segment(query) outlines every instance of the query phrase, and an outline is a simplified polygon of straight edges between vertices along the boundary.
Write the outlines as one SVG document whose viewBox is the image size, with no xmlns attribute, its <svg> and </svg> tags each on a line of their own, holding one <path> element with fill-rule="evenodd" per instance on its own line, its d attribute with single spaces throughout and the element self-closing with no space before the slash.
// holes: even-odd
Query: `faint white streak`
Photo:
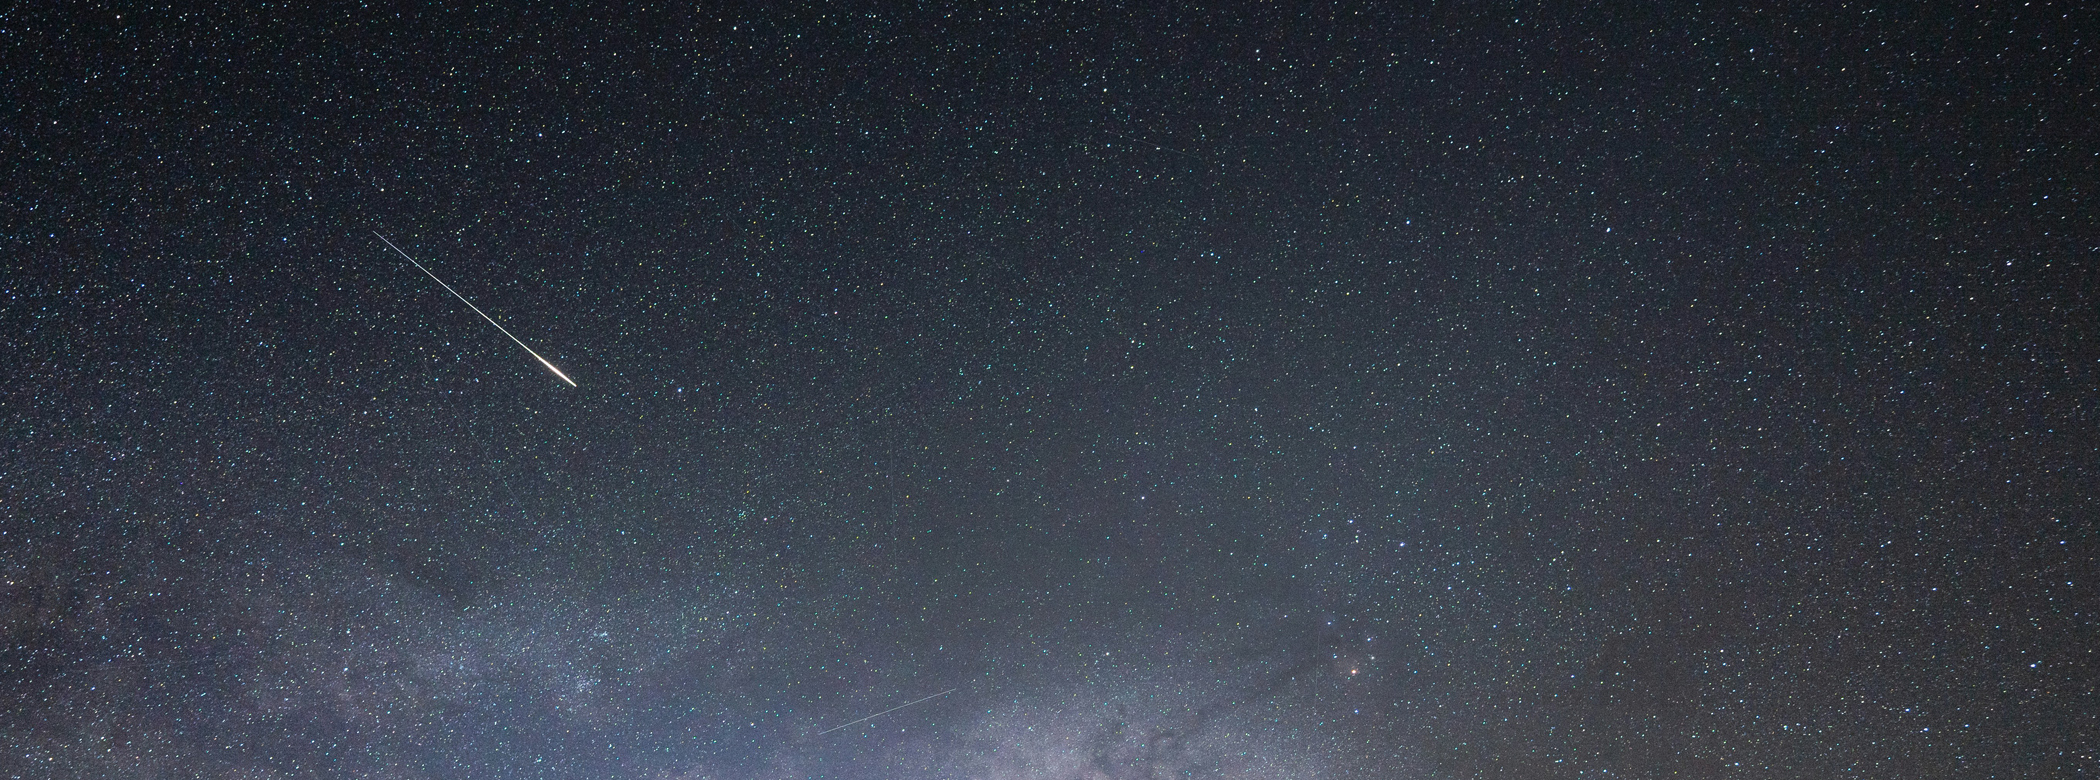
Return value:
<svg viewBox="0 0 2100 780">
<path fill-rule="evenodd" d="M 847 727 L 873 719 L 892 712 L 953 693 L 956 689 L 951 689 L 904 704 L 819 732 L 818 737 Z"/>
<path fill-rule="evenodd" d="M 546 368 L 572 387 L 577 387 L 576 383 L 552 363 L 533 350 L 468 299 L 381 234 L 375 231 L 375 235 L 395 251 L 414 265 L 481 316 L 526 351 Z"/>
</svg>

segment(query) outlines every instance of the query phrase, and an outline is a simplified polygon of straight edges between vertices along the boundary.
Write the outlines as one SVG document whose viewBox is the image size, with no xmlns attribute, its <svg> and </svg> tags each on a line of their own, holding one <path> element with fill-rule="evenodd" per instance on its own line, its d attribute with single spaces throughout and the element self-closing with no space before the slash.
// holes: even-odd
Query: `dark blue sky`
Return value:
<svg viewBox="0 0 2100 780">
<path fill-rule="evenodd" d="M 2100 242 L 2089 217 L 2100 170 L 2092 12 L 2067 5 L 1752 10 L 1663 3 L 1636 10 L 1494 3 L 1439 7 L 749 6 L 680 10 L 19 8 L 0 15 L 8 100 L 0 101 L 6 443 L 0 449 L 0 778 L 766 778 L 2071 777 L 2100 771 L 2096 609 Z M 579 383 L 571 389 L 375 237 L 379 230 Z M 828 734 L 826 729 L 952 688 L 955 692 Z"/>
</svg>

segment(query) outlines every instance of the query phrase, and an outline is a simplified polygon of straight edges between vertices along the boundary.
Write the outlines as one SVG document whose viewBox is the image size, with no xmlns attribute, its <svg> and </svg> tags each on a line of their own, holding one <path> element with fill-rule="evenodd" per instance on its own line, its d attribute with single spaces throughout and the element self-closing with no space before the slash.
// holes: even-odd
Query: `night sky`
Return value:
<svg viewBox="0 0 2100 780">
<path fill-rule="evenodd" d="M 0 624 L 0 778 L 857 779 L 2095 777 L 2100 767 L 2100 60 L 2100 12 L 2066 3 L 1745 9 L 1726 4 L 1495 3 L 1345 6 L 759 4 L 646 11 L 514 6 L 203 10 L 27 2 L 0 12 Z M 390 239 L 568 375 L 571 388 L 374 235 Z"/>
</svg>

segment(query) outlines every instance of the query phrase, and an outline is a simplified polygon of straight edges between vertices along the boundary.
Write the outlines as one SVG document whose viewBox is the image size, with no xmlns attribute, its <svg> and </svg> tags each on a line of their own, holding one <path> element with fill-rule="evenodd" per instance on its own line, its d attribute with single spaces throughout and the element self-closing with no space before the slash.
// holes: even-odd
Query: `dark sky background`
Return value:
<svg viewBox="0 0 2100 780">
<path fill-rule="evenodd" d="M 1252 6 L 777 4 L 651 10 L 492 7 L 208 10 L 32 2 L 1 11 L 0 276 L 0 778 L 843 778 L 847 779 L 2085 777 L 2100 775 L 2100 402 L 2100 146 L 2094 9 L 2045 2 L 1760 10 L 1690 3 Z M 576 379 L 569 388 L 375 237 L 381 231 Z"/>
</svg>

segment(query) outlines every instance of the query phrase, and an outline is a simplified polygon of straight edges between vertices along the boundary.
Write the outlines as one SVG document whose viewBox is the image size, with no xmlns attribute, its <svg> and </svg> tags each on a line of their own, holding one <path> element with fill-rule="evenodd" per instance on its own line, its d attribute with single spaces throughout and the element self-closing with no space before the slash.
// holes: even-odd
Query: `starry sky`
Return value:
<svg viewBox="0 0 2100 780">
<path fill-rule="evenodd" d="M 1480 4 L 752 4 L 630 9 L 505 4 L 226 8 L 24 3 L 0 12 L 0 358 L 0 778 L 348 778 L 865 779 L 2090 777 L 2100 773 L 2100 401 L 2100 148 L 2095 9 L 2068 4 Z M 571 388 L 374 236 L 382 233 L 575 380 Z"/>
</svg>

